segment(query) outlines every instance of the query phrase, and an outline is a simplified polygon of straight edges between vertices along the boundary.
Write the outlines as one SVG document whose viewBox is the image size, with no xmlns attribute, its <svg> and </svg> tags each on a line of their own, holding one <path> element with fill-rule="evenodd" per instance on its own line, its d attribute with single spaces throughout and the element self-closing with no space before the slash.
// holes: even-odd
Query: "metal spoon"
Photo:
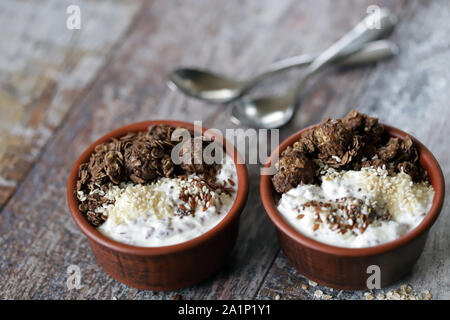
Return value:
<svg viewBox="0 0 450 320">
<path fill-rule="evenodd" d="M 258 98 L 253 100 L 248 99 L 244 99 L 233 105 L 230 112 L 231 119 L 234 123 L 251 127 L 266 128 L 277 128 L 283 126 L 291 119 L 294 114 L 298 99 L 298 95 L 306 84 L 309 78 L 330 63 L 349 56 L 359 50 L 367 43 L 379 37 L 382 32 L 393 27 L 396 22 L 396 18 L 386 9 L 381 9 L 380 13 L 370 15 L 365 18 L 348 33 L 317 57 L 307 68 L 305 75 L 293 89 L 283 96 Z M 381 28 L 371 28 L 367 26 L 379 25 Z"/>
<path fill-rule="evenodd" d="M 186 68 L 177 69 L 170 73 L 168 77 L 168 85 L 172 88 L 177 88 L 187 95 L 210 102 L 217 103 L 225 103 L 237 99 L 254 87 L 258 83 L 268 76 L 297 67 L 303 67 L 309 65 L 317 56 L 310 54 L 306 54 L 289 58 L 275 63 L 269 66 L 268 70 L 246 81 L 238 81 L 206 70 Z M 389 58 L 398 53 L 398 48 L 393 42 L 386 40 L 380 40 L 367 43 L 361 50 L 346 58 L 335 62 L 339 66 L 353 66 L 370 63 Z"/>
</svg>

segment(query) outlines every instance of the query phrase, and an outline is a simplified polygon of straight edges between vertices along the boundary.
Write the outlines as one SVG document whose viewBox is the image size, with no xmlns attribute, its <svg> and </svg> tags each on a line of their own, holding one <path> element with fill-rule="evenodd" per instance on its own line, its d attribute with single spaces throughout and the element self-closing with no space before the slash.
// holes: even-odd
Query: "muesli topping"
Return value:
<svg viewBox="0 0 450 320">
<path fill-rule="evenodd" d="M 383 125 L 379 123 L 377 118 L 373 118 L 359 113 L 355 110 L 351 110 L 343 119 L 326 119 L 319 125 L 305 132 L 299 140 L 282 152 L 279 160 L 276 165 L 278 171 L 272 179 L 275 190 L 280 193 L 284 193 L 300 184 L 316 184 L 320 182 L 320 172 L 315 164 L 318 160 L 320 165 L 341 170 L 359 170 L 363 167 L 385 167 L 392 174 L 402 171 L 411 175 L 414 181 L 418 182 L 427 180 L 427 172 L 420 167 L 417 149 L 413 145 L 412 139 L 408 136 L 403 140 L 396 138 L 389 138 L 385 132 Z"/>
<path fill-rule="evenodd" d="M 175 130 L 188 130 L 166 125 L 154 125 L 144 132 L 131 132 L 119 138 L 114 138 L 97 146 L 90 157 L 88 162 L 80 165 L 76 189 L 80 201 L 79 209 L 93 226 L 98 227 L 108 218 L 96 210 L 104 204 L 113 204 L 112 200 L 106 198 L 105 194 L 110 184 L 117 185 L 123 182 L 131 182 L 139 184 L 149 183 L 161 177 L 171 178 L 194 174 L 198 175 L 212 187 L 215 183 L 215 176 L 221 164 L 210 164 L 184 161 L 179 165 L 175 165 L 170 157 L 173 147 L 181 141 L 172 141 L 172 135 Z M 193 141 L 197 139 L 202 139 L 202 147 L 206 147 L 212 141 L 203 136 L 195 137 L 193 131 L 189 130 Z M 180 152 L 180 160 L 184 159 L 181 155 L 189 148 L 182 148 Z M 192 152 L 193 156 L 199 152 Z"/>
<path fill-rule="evenodd" d="M 388 135 L 383 126 L 376 119 L 353 110 L 342 119 L 325 119 L 321 124 L 306 131 L 294 144 L 283 151 L 276 165 L 277 172 L 272 178 L 273 186 L 281 195 L 277 208 L 287 222 L 302 233 L 325 243 L 345 247 L 367 247 L 394 240 L 403 235 L 421 222 L 430 208 L 434 195 L 434 191 L 428 180 L 427 172 L 419 165 L 419 154 L 410 136 L 402 140 Z"/>
</svg>

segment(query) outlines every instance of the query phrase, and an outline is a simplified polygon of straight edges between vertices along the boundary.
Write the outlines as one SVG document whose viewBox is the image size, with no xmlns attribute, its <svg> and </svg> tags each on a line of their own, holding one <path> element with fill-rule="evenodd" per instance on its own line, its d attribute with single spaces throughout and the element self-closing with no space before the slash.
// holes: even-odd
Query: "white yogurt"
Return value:
<svg viewBox="0 0 450 320">
<path fill-rule="evenodd" d="M 286 221 L 299 232 L 318 241 L 335 246 L 359 248 L 373 246 L 397 239 L 416 227 L 421 222 L 431 206 L 434 195 L 434 189 L 427 183 L 413 183 L 411 178 L 408 174 L 401 172 L 394 176 L 389 176 L 387 170 L 370 168 L 364 168 L 359 171 L 343 171 L 337 172 L 331 169 L 323 176 L 321 186 L 311 185 L 300 185 L 283 194 L 279 202 L 278 209 Z M 336 216 L 349 227 L 344 233 L 331 218 Z M 351 219 L 348 213 L 351 208 L 356 208 L 352 212 L 357 211 L 356 219 Z M 359 228 L 368 216 L 377 218 L 369 220 L 365 228 Z M 320 201 L 319 209 L 311 205 L 311 201 Z"/>
<path fill-rule="evenodd" d="M 97 209 L 109 217 L 98 229 L 101 233 L 116 241 L 137 246 L 150 247 L 164 246 L 176 244 L 190 240 L 203 234 L 215 227 L 226 215 L 231 208 L 236 197 L 238 183 L 236 169 L 232 159 L 227 154 L 221 168 L 217 174 L 216 182 L 229 188 L 231 192 L 220 192 L 216 190 L 209 189 L 205 186 L 198 187 L 200 180 L 199 176 L 191 175 L 186 179 L 180 178 L 161 178 L 151 184 L 143 185 L 130 183 L 117 186 L 111 185 L 105 196 L 115 202 Z M 190 208 L 189 203 L 180 198 L 180 193 L 195 199 L 194 214 L 183 215 L 183 212 L 188 212 Z"/>
</svg>

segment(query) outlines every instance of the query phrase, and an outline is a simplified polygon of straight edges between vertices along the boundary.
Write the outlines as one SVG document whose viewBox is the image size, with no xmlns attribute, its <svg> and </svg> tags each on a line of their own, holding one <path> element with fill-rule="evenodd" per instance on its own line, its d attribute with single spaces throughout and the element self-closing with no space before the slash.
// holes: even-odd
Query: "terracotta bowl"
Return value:
<svg viewBox="0 0 450 320">
<path fill-rule="evenodd" d="M 376 246 L 364 248 L 345 248 L 328 245 L 314 240 L 298 232 L 285 221 L 277 210 L 275 202 L 278 196 L 273 188 L 270 175 L 261 175 L 260 190 L 263 204 L 267 213 L 277 230 L 281 247 L 288 260 L 301 274 L 318 283 L 329 287 L 348 290 L 367 289 L 367 279 L 373 273 L 367 274 L 368 265 L 379 265 L 381 272 L 381 285 L 383 286 L 398 280 L 407 274 L 412 268 L 422 252 L 426 241 L 429 230 L 440 213 L 443 203 L 445 191 L 444 178 L 439 165 L 434 157 L 426 147 L 416 139 L 412 137 L 413 141 L 420 153 L 420 165 L 427 170 L 435 192 L 432 207 L 419 226 L 397 240 Z M 274 151 L 265 167 L 268 168 L 275 159 L 275 155 L 294 143 L 309 127 L 298 132 L 287 139 Z M 386 129 L 390 136 L 404 139 L 407 134 L 401 130 L 385 125 Z"/>
<path fill-rule="evenodd" d="M 246 168 L 235 149 L 221 136 L 215 133 L 205 133 L 206 128 L 202 128 L 202 133 L 208 137 L 214 137 L 217 142 L 227 145 L 227 152 L 234 160 L 237 169 L 238 185 L 236 200 L 224 219 L 215 227 L 201 236 L 179 244 L 160 247 L 138 247 L 117 242 L 108 238 L 100 233 L 95 227 L 91 226 L 79 210 L 75 190 L 79 165 L 88 160 L 96 145 L 109 140 L 113 137 L 120 137 L 129 132 L 145 131 L 149 126 L 156 124 L 165 124 L 194 130 L 194 125 L 190 123 L 177 121 L 156 120 L 132 124 L 113 131 L 98 140 L 88 147 L 77 160 L 70 174 L 67 187 L 67 194 L 68 204 L 72 217 L 77 225 L 86 236 L 98 263 L 111 277 L 127 285 L 141 289 L 160 290 L 172 290 L 192 285 L 210 276 L 222 266 L 231 252 L 237 239 L 240 215 L 245 205 L 248 193 L 248 178 Z"/>
</svg>

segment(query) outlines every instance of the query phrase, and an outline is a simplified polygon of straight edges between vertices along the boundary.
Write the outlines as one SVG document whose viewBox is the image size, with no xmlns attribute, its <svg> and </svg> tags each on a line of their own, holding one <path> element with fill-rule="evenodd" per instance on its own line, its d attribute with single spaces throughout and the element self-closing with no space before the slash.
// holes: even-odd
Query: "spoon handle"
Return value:
<svg viewBox="0 0 450 320">
<path fill-rule="evenodd" d="M 302 89 L 309 77 L 314 74 L 326 65 L 334 62 L 340 61 L 346 65 L 351 65 L 346 62 L 346 58 L 350 58 L 351 54 L 356 54 L 368 43 L 380 37 L 394 28 L 397 22 L 397 18 L 387 8 L 383 8 L 376 12 L 368 15 L 350 31 L 317 57 L 308 54 L 286 59 L 271 65 L 267 71 L 259 75 L 248 81 L 242 93 L 246 92 L 265 77 L 291 68 L 303 66 L 309 66 L 306 74 L 297 86 L 294 92 L 297 92 Z M 355 62 L 365 63 L 363 52 L 357 58 Z M 388 52 L 392 47 L 387 49 Z"/>
<path fill-rule="evenodd" d="M 316 72 L 329 63 L 339 58 L 348 56 L 356 52 L 361 49 L 363 45 L 378 38 L 389 29 L 392 29 L 396 23 L 396 17 L 387 9 L 383 8 L 379 12 L 373 13 L 367 16 L 351 30 L 317 57 L 308 68 L 310 73 Z"/>
<path fill-rule="evenodd" d="M 351 55 L 337 60 L 333 64 L 340 66 L 354 66 L 376 62 L 385 59 L 392 57 L 398 54 L 399 50 L 398 46 L 394 42 L 387 40 L 376 40 L 368 43 L 364 45 L 362 49 Z"/>
<path fill-rule="evenodd" d="M 293 89 L 289 91 L 288 96 L 293 99 L 297 98 L 298 94 L 304 87 L 310 77 L 327 65 L 336 61 L 346 58 L 359 51 L 365 44 L 378 38 L 383 34 L 394 27 L 397 21 L 396 17 L 387 9 L 383 8 L 379 12 L 373 13 L 367 16 L 351 30 L 317 57 L 307 68 L 305 75 Z M 295 102 L 292 107 L 296 104 Z"/>
<path fill-rule="evenodd" d="M 387 9 L 383 9 L 366 17 L 357 25 L 353 29 L 318 56 L 308 67 L 304 76 L 293 89 L 289 90 L 285 95 L 273 97 L 263 97 L 244 101 L 239 104 L 235 104 L 230 110 L 232 121 L 238 123 L 242 123 L 241 118 L 249 126 L 265 128 L 278 128 L 286 124 L 293 116 L 298 105 L 298 96 L 310 77 L 323 67 L 329 64 L 346 58 L 362 49 L 367 43 L 380 37 L 390 29 L 394 27 L 396 23 L 396 18 Z"/>
<path fill-rule="evenodd" d="M 384 59 L 389 58 L 397 54 L 399 50 L 396 44 L 388 40 L 377 40 L 366 43 L 359 51 L 341 59 L 337 59 L 333 64 L 340 66 L 348 66 L 372 63 Z M 304 67 L 309 65 L 319 56 L 312 54 L 304 54 L 297 56 L 288 58 L 274 63 L 269 66 L 267 71 L 255 77 L 260 80 L 264 77 L 285 71 L 290 69 Z"/>
</svg>

